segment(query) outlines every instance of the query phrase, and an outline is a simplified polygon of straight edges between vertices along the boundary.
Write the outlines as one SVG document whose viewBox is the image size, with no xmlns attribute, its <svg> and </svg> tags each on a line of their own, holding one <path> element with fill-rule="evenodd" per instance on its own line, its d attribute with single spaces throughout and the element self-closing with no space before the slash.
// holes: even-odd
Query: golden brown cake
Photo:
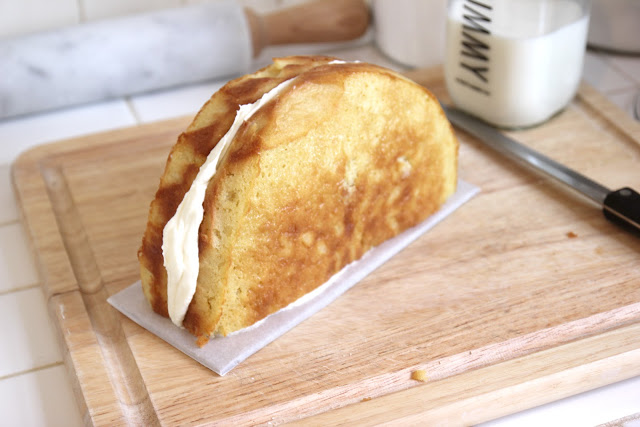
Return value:
<svg viewBox="0 0 640 427">
<path fill-rule="evenodd" d="M 456 190 L 458 142 L 435 97 L 422 87 L 392 71 L 366 63 L 343 63 L 327 57 L 288 57 L 274 60 L 273 64 L 257 72 L 229 82 L 210 98 L 171 150 L 156 196 L 151 204 L 147 227 L 139 253 L 143 290 L 154 311 L 168 317 L 167 271 L 163 254 L 163 230 L 178 208 L 203 164 L 220 139 L 230 130 L 240 105 L 253 104 L 275 87 L 279 92 L 257 109 L 239 128 L 221 157 L 213 178 L 205 182 L 202 220 L 197 231 L 197 279 L 192 299 L 188 299 L 183 319 L 173 320 L 200 338 L 227 334 L 253 324 L 325 283 L 331 276 L 375 246 L 426 219 Z"/>
</svg>

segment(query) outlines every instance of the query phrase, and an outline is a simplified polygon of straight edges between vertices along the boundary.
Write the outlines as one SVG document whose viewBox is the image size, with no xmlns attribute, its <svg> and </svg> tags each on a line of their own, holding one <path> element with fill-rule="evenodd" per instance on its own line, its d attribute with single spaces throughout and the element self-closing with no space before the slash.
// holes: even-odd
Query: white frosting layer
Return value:
<svg viewBox="0 0 640 427">
<path fill-rule="evenodd" d="M 255 103 L 240 106 L 232 126 L 209 154 L 204 164 L 200 167 L 199 171 L 190 188 L 179 205 L 175 214 L 166 225 L 163 231 L 163 243 L 162 248 L 164 260 L 164 265 L 167 271 L 167 288 L 168 310 L 171 321 L 178 326 L 182 326 L 185 315 L 196 289 L 199 266 L 198 232 L 204 213 L 203 203 L 207 186 L 209 182 L 214 176 L 232 141 L 242 124 L 264 105 L 289 86 L 295 78 L 283 82 L 265 94 Z"/>
</svg>

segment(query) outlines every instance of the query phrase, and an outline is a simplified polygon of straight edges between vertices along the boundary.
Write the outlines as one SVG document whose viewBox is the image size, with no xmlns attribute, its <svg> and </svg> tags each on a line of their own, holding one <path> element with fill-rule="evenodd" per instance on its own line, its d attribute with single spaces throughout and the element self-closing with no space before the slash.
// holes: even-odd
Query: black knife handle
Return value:
<svg viewBox="0 0 640 427">
<path fill-rule="evenodd" d="M 603 212 L 605 217 L 611 222 L 639 237 L 640 237 L 640 194 L 631 188 L 627 187 L 611 192 L 605 197 Z"/>
</svg>

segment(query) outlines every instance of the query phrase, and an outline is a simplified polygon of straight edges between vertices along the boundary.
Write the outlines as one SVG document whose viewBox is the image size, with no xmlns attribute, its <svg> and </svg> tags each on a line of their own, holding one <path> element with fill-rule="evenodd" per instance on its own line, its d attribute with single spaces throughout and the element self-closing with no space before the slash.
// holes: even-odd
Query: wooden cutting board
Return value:
<svg viewBox="0 0 640 427">
<path fill-rule="evenodd" d="M 476 423 L 640 374 L 640 241 L 606 222 L 598 209 L 584 198 L 493 153 L 467 134 L 460 132 L 460 176 L 483 189 L 479 195 L 329 306 L 251 357 L 224 377 L 218 376 L 113 310 L 104 300 L 139 279 L 136 254 L 146 222 L 147 212 L 170 148 L 191 119 L 183 118 L 69 140 L 33 149 L 22 155 L 13 166 L 13 177 L 26 228 L 34 250 L 47 300 L 86 421 L 98 425 L 118 425 L 274 424 L 297 421 L 318 425 L 359 423 L 435 421 Z M 585 84 L 573 104 L 541 127 L 512 133 L 519 140 L 610 187 L 640 186 L 640 126 Z M 411 73 L 411 77 L 448 102 L 440 68 Z M 410 378 L 415 370 L 424 370 L 425 383 Z"/>
</svg>

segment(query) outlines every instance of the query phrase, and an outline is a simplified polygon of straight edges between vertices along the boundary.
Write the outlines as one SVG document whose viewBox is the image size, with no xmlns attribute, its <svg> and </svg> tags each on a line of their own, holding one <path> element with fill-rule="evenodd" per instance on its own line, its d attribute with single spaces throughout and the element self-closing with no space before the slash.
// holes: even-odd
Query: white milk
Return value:
<svg viewBox="0 0 640 427">
<path fill-rule="evenodd" d="M 546 120 L 566 106 L 576 92 L 581 77 L 588 25 L 588 12 L 584 11 L 580 1 L 558 0 L 547 2 L 541 7 L 540 2 L 521 0 L 455 0 L 450 3 L 447 20 L 447 49 L 445 61 L 445 74 L 447 87 L 454 103 L 459 107 L 493 124 L 503 127 L 524 127 L 534 125 Z"/>
</svg>

